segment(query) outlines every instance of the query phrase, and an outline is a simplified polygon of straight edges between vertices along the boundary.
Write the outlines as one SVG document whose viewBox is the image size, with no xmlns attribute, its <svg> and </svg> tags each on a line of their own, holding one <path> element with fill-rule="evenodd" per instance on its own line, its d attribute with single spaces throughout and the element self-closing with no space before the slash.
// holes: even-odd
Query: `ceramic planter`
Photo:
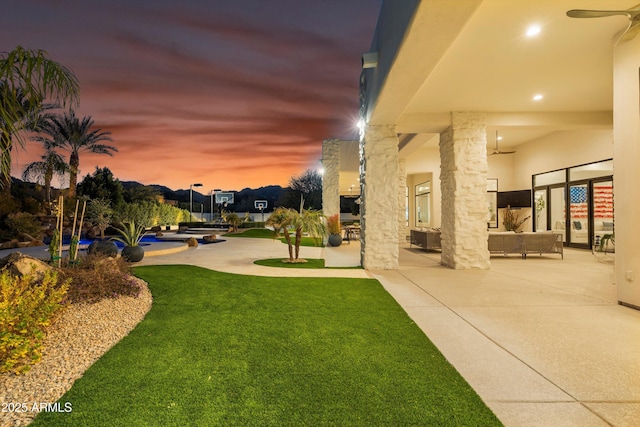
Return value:
<svg viewBox="0 0 640 427">
<path fill-rule="evenodd" d="M 140 246 L 127 246 L 123 248 L 121 254 L 122 258 L 129 262 L 138 262 L 142 260 L 144 256 L 144 249 Z"/>
<path fill-rule="evenodd" d="M 339 234 L 330 234 L 328 240 L 329 245 L 332 246 L 336 247 L 341 245 L 342 243 L 342 236 Z"/>
</svg>

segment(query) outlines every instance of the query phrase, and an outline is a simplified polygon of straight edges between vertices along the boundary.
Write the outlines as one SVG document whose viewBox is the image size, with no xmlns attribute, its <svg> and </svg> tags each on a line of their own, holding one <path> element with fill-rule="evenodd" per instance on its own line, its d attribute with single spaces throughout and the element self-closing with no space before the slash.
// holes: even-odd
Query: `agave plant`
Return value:
<svg viewBox="0 0 640 427">
<path fill-rule="evenodd" d="M 113 237 L 112 240 L 118 241 L 124 244 L 125 246 L 134 247 L 138 246 L 141 240 L 145 234 L 145 227 L 141 225 L 136 227 L 135 221 L 131 221 L 131 222 L 123 224 L 123 228 L 117 227 L 113 227 L 120 233 L 120 237 Z"/>
</svg>

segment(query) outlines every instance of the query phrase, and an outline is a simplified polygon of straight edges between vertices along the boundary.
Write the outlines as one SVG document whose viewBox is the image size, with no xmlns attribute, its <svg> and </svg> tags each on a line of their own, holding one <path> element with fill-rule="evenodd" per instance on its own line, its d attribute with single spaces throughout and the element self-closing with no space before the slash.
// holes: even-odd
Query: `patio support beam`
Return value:
<svg viewBox="0 0 640 427">
<path fill-rule="evenodd" d="M 399 252 L 398 241 L 398 222 L 397 218 L 399 206 L 398 199 L 398 139 L 395 126 L 391 125 L 384 125 L 374 126 L 366 125 L 360 141 L 360 179 L 362 191 L 361 196 L 361 262 L 363 267 L 367 269 L 397 269 Z"/>
<path fill-rule="evenodd" d="M 487 220 L 489 215 L 486 196 L 488 168 L 486 150 L 485 114 L 475 112 L 453 112 L 451 116 L 451 126 L 442 133 L 440 139 L 442 210 L 441 232 L 442 244 L 442 252 L 441 261 L 443 265 L 456 269 L 490 269 L 490 256 L 488 250 Z"/>
<path fill-rule="evenodd" d="M 322 161 L 323 171 L 322 194 L 322 202 L 323 212 L 327 217 L 336 214 L 340 215 L 340 190 L 339 186 L 340 164 L 340 144 L 341 140 L 337 139 L 324 139 L 322 146 Z"/>
</svg>

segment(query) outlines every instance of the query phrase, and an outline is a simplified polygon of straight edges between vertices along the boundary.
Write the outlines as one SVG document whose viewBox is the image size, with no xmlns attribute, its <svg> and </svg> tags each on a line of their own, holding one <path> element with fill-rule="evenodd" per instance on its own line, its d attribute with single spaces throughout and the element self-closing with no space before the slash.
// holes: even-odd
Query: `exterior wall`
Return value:
<svg viewBox="0 0 640 427">
<path fill-rule="evenodd" d="M 398 223 L 396 219 L 398 210 L 398 140 L 395 126 L 366 126 L 360 143 L 361 197 L 361 263 L 364 268 L 371 269 L 397 269 L 399 252 L 398 241 Z"/>
<path fill-rule="evenodd" d="M 406 172 L 406 161 L 402 160 L 398 160 L 398 191 L 397 195 L 398 201 L 398 243 L 405 243 L 408 232 L 408 228 L 406 224 L 406 210 L 407 206 L 406 201 L 407 177 Z"/>
<path fill-rule="evenodd" d="M 496 157 L 513 157 L 513 175 L 511 187 L 503 186 L 499 180 L 500 191 L 517 190 L 531 188 L 531 177 L 535 174 L 612 158 L 614 157 L 613 134 L 611 129 L 599 130 L 566 131 L 556 132 L 539 139 L 534 140 L 516 147 L 516 154 Z"/>
<path fill-rule="evenodd" d="M 615 272 L 618 291 L 618 300 L 624 304 L 640 307 L 640 245 L 637 240 L 640 235 L 640 167 L 640 107 L 638 102 L 640 89 L 639 81 L 640 57 L 640 36 L 633 40 L 621 43 L 616 46 L 614 52 L 614 195 L 616 242 L 616 261 Z"/>
<path fill-rule="evenodd" d="M 483 113 L 453 112 L 452 117 L 452 126 L 441 134 L 440 143 L 442 199 L 442 264 L 455 269 L 469 269 L 473 268 L 488 269 L 490 265 L 487 243 L 488 236 L 487 227 L 488 212 L 486 198 L 487 173 L 486 136 Z"/>
<path fill-rule="evenodd" d="M 322 190 L 322 202 L 324 215 L 329 216 L 336 214 L 340 214 L 339 176 L 340 168 L 340 139 L 327 139 L 323 141 L 322 150 L 323 177 Z"/>
</svg>

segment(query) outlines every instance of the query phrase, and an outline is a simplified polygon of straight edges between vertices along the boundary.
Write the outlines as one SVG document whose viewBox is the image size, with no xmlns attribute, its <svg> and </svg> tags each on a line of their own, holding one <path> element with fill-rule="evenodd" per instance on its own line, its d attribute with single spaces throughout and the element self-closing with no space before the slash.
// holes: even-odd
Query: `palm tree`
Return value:
<svg viewBox="0 0 640 427">
<path fill-rule="evenodd" d="M 271 225 L 282 230 L 288 245 L 289 257 L 288 262 L 305 262 L 299 258 L 300 246 L 303 232 L 308 232 L 313 238 L 326 236 L 326 227 L 323 221 L 323 214 L 319 211 L 301 209 L 301 213 L 294 209 L 279 207 L 272 214 L 267 222 Z M 294 230 L 294 239 L 291 238 L 290 229 Z"/>
<path fill-rule="evenodd" d="M 37 181 L 42 180 L 44 184 L 45 196 L 45 201 L 48 205 L 51 200 L 51 184 L 54 174 L 61 177 L 64 176 L 69 169 L 69 167 L 60 154 L 54 151 L 53 147 L 46 147 L 46 151 L 42 156 L 40 161 L 32 162 L 25 167 L 22 177 L 24 181 L 29 181 L 33 179 Z"/>
<path fill-rule="evenodd" d="M 99 129 L 91 130 L 94 124 L 91 116 L 86 116 L 81 119 L 77 118 L 73 109 L 67 113 L 65 112 L 63 116 L 55 116 L 51 117 L 43 123 L 42 128 L 43 135 L 36 139 L 46 144 L 62 148 L 70 153 L 69 160 L 69 191 L 68 196 L 72 198 L 76 196 L 76 189 L 79 164 L 79 153 L 84 152 L 112 155 L 119 150 L 111 145 L 100 144 L 101 141 L 111 141 L 110 132 Z"/>
<path fill-rule="evenodd" d="M 79 83 L 72 71 L 54 61 L 48 59 L 45 51 L 25 49 L 18 45 L 13 51 L 0 53 L 0 190 L 6 192 L 10 191 L 11 179 L 11 155 L 14 138 L 20 146 L 24 146 L 25 140 L 20 130 L 29 129 L 30 118 L 39 112 L 45 99 L 50 99 L 53 103 L 62 105 L 77 104 L 79 92 Z"/>
</svg>

